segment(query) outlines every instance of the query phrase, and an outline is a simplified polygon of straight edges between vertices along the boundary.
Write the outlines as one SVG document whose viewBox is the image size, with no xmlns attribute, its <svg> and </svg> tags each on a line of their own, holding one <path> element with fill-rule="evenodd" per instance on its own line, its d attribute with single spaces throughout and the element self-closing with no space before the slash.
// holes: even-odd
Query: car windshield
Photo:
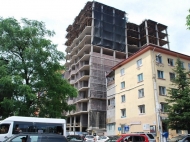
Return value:
<svg viewBox="0 0 190 142">
<path fill-rule="evenodd" d="M 9 130 L 10 124 L 0 124 L 0 134 L 7 134 Z"/>
<path fill-rule="evenodd" d="M 3 142 L 7 142 L 8 141 L 14 137 L 14 135 L 4 140 Z"/>
<path fill-rule="evenodd" d="M 109 139 L 104 142 L 115 142 L 122 136 L 108 136 Z"/>
<path fill-rule="evenodd" d="M 100 139 L 106 139 L 108 137 L 102 136 L 101 135 Z"/>
<path fill-rule="evenodd" d="M 150 139 L 154 139 L 153 135 L 151 134 L 147 134 Z"/>
<path fill-rule="evenodd" d="M 67 139 L 74 139 L 81 140 L 81 137 L 76 135 L 77 136 L 72 135 L 74 136 L 68 136 Z"/>
<path fill-rule="evenodd" d="M 86 138 L 95 138 L 92 136 L 86 136 Z"/>
</svg>

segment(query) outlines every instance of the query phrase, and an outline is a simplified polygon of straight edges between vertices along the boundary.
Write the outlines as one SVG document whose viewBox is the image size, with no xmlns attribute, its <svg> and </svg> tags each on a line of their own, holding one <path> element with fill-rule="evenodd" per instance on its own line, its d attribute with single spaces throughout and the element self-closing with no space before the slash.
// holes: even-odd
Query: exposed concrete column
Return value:
<svg viewBox="0 0 190 142">
<path fill-rule="evenodd" d="M 70 116 L 69 120 L 70 118 L 70 124 L 69 131 L 71 131 L 72 121 L 72 117 Z"/>
<path fill-rule="evenodd" d="M 103 12 L 103 8 L 104 8 L 102 4 L 101 6 L 101 21 L 100 22 L 101 26 L 103 26 L 102 23 L 103 20 L 104 22 Z M 103 43 L 103 37 L 102 36 L 100 37 L 101 39 L 101 43 Z M 104 35 L 103 34 L 103 30 L 100 30 L 101 35 Z"/>
<path fill-rule="evenodd" d="M 96 126 L 99 130 L 99 112 L 97 112 L 96 121 Z"/>
<path fill-rule="evenodd" d="M 148 31 L 148 27 L 147 20 L 145 20 L 145 24 L 146 36 L 147 46 L 149 44 L 149 40 Z"/>
<path fill-rule="evenodd" d="M 140 38 L 141 40 L 140 33 L 140 27 L 138 25 L 138 30 L 139 34 L 138 32 L 139 44 L 139 49 L 141 47 L 141 43 Z"/>
<path fill-rule="evenodd" d="M 167 46 L 168 44 L 168 48 L 170 51 L 169 41 L 167 29 L 166 27 L 165 31 L 167 35 L 166 34 L 168 43 Z"/>
<path fill-rule="evenodd" d="M 158 28 L 156 23 L 155 27 L 156 31 L 157 44 L 159 46 L 160 46 L 159 41 Z"/>
<path fill-rule="evenodd" d="M 83 115 L 80 115 L 80 132 L 82 132 L 82 126 L 83 122 L 82 124 L 83 120 Z"/>
<path fill-rule="evenodd" d="M 87 108 L 88 114 L 88 126 L 87 126 L 89 129 L 90 125 L 90 117 L 91 109 L 90 105 L 91 103 L 91 99 L 89 99 L 88 104 L 88 110 Z"/>
<path fill-rule="evenodd" d="M 92 56 L 93 49 L 92 40 L 93 42 L 94 34 L 94 10 L 95 2 L 93 2 L 92 5 L 92 17 L 91 30 L 91 53 L 90 53 Z"/>
<path fill-rule="evenodd" d="M 127 33 L 127 26 L 126 13 L 125 15 L 125 21 L 126 19 L 125 28 L 125 39 L 126 49 L 125 50 L 126 54 L 126 58 L 128 58 L 128 46 Z"/>
<path fill-rule="evenodd" d="M 76 116 L 74 116 L 74 127 L 73 128 L 74 134 L 75 136 L 75 132 L 76 130 L 75 131 L 76 123 Z"/>
<path fill-rule="evenodd" d="M 116 59 L 116 51 L 114 49 L 113 54 L 114 59 Z"/>
</svg>

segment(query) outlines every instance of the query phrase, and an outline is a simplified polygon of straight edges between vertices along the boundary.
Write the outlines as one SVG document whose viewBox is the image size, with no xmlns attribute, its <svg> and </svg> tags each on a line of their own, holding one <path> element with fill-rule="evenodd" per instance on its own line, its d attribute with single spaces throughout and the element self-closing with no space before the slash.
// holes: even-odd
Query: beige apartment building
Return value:
<svg viewBox="0 0 190 142">
<path fill-rule="evenodd" d="M 148 132 L 155 133 L 158 140 L 161 137 L 160 132 L 168 131 L 166 124 L 162 121 L 167 118 L 167 113 L 165 110 L 165 100 L 168 95 L 167 89 L 171 86 L 171 79 L 176 76 L 173 71 L 177 58 L 180 58 L 183 63 L 183 67 L 187 70 L 190 70 L 190 56 L 185 55 L 162 47 L 151 44 L 148 44 L 142 48 L 137 52 L 133 55 L 118 64 L 112 68 L 113 72 L 108 75 L 108 88 L 114 90 L 114 97 L 115 101 L 114 105 L 115 111 L 114 110 L 115 115 L 114 119 L 115 129 L 115 134 L 123 133 L 144 132 Z M 170 137 L 176 135 L 176 131 L 169 131 Z M 108 97 L 108 108 L 111 100 Z M 125 127 L 129 127 L 129 131 L 126 131 Z M 111 118 L 109 121 L 113 121 Z M 112 85 L 112 87 L 109 86 Z"/>
</svg>

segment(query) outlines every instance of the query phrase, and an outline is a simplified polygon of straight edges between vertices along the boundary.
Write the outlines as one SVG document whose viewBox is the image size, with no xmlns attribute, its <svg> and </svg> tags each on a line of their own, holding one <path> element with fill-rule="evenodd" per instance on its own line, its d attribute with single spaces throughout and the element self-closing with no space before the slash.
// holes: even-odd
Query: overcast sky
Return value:
<svg viewBox="0 0 190 142">
<path fill-rule="evenodd" d="M 152 20 L 168 26 L 168 30 L 170 46 L 171 50 L 185 54 L 190 55 L 190 30 L 187 30 L 186 21 L 186 17 L 188 14 L 188 9 L 190 9 L 190 0 L 98 0 L 96 1 L 121 10 L 126 12 L 129 21 L 134 23 L 139 24 L 145 19 L 150 19 Z M 53 30 L 57 33 L 52 39 L 53 43 L 58 45 L 58 50 L 65 52 L 66 47 L 64 44 L 66 40 L 65 37 L 66 33 L 66 29 L 68 25 L 73 23 L 74 19 L 79 13 L 81 9 L 85 6 L 87 0 L 0 0 L 0 16 L 4 18 L 13 17 L 19 20 L 22 18 L 27 18 L 33 20 L 37 20 L 45 22 L 46 26 L 49 30 Z"/>
</svg>

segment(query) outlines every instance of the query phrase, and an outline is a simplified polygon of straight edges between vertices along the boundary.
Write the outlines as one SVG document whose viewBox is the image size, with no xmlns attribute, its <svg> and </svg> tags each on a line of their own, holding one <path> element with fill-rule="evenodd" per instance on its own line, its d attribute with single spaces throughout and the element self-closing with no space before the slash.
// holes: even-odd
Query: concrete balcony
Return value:
<svg viewBox="0 0 190 142">
<path fill-rule="evenodd" d="M 83 102 L 87 102 L 88 101 L 88 97 L 87 96 L 83 96 L 81 95 L 73 99 L 73 103 L 78 103 L 81 102 L 79 103 Z"/>
<path fill-rule="evenodd" d="M 70 84 L 74 84 L 75 82 L 74 78 L 73 80 L 70 80 Z"/>
</svg>

